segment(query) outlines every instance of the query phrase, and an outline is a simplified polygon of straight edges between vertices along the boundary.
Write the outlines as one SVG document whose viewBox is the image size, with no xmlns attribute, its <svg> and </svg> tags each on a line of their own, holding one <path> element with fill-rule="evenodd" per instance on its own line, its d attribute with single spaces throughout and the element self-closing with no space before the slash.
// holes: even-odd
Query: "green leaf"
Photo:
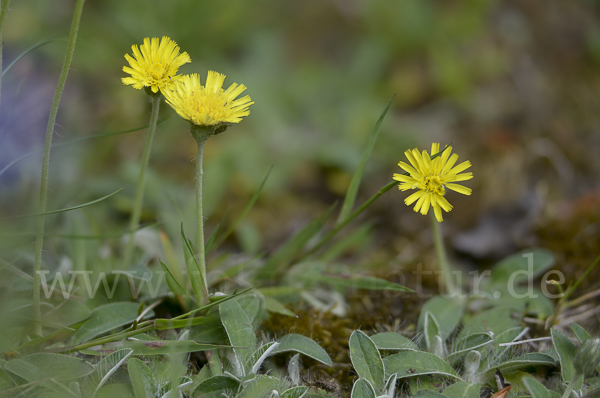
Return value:
<svg viewBox="0 0 600 398">
<path fill-rule="evenodd" d="M 248 318 L 252 320 L 253 327 L 256 329 L 259 325 L 262 320 L 262 316 L 264 313 L 264 307 L 262 297 L 260 298 L 255 295 L 245 295 L 236 299 L 239 304 L 243 310 L 246 314 Z"/>
<path fill-rule="evenodd" d="M 328 366 L 332 366 L 332 362 L 326 351 L 313 340 L 302 335 L 296 334 L 289 334 L 282 337 L 277 341 L 281 344 L 273 351 L 273 354 L 291 351 L 300 353 L 312 358 Z"/>
<path fill-rule="evenodd" d="M 154 395 L 157 390 L 156 382 L 153 374 L 150 368 L 142 361 L 136 358 L 130 358 L 128 361 L 127 367 L 136 398 L 154 398 Z"/>
<path fill-rule="evenodd" d="M 360 378 L 354 383 L 351 393 L 351 398 L 375 398 L 376 394 L 374 388 L 368 380 Z"/>
<path fill-rule="evenodd" d="M 447 398 L 446 396 L 437 392 L 430 390 L 422 390 L 411 396 L 413 397 L 411 398 Z"/>
<path fill-rule="evenodd" d="M 266 310 L 270 312 L 292 317 L 297 318 L 295 314 L 284 306 L 281 302 L 274 298 L 273 297 L 265 296 L 265 304 Z"/>
<path fill-rule="evenodd" d="M 441 336 L 440 329 L 437 322 L 436 318 L 429 312 L 425 312 L 424 328 L 424 332 L 426 348 L 428 352 L 432 352 L 434 341 L 436 336 Z"/>
<path fill-rule="evenodd" d="M 469 335 L 462 339 L 457 342 L 453 348 L 451 353 L 446 360 L 453 362 L 457 361 L 461 359 L 470 351 L 482 348 L 491 344 L 495 341 L 493 337 L 490 333 L 475 333 Z"/>
<path fill-rule="evenodd" d="M 281 398 L 301 398 L 305 396 L 309 389 L 309 387 L 305 386 L 296 386 L 298 387 L 293 387 L 287 390 L 282 393 Z"/>
<path fill-rule="evenodd" d="M 233 378 L 228 376 L 218 375 L 209 378 L 203 381 L 198 385 L 194 391 L 196 397 L 196 393 L 209 393 L 218 392 L 233 391 L 237 390 L 240 383 Z"/>
<path fill-rule="evenodd" d="M 17 358 L 6 362 L 4 366 L 5 370 L 14 374 L 29 382 L 34 382 L 40 380 L 44 378 L 44 374 L 35 366 L 21 359 Z"/>
<path fill-rule="evenodd" d="M 494 306 L 512 306 L 522 312 L 526 312 L 529 314 L 535 314 L 538 319 L 544 319 L 553 314 L 554 310 L 554 305 L 550 299 L 543 294 L 543 292 L 536 288 L 525 286 L 511 286 L 512 292 L 504 287 L 497 287 L 495 291 L 491 294 L 500 294 L 500 298 L 493 300 L 492 302 Z"/>
<path fill-rule="evenodd" d="M 508 283 L 514 286 L 539 276 L 549 269 L 554 264 L 555 260 L 554 255 L 548 250 L 541 248 L 534 248 L 532 249 L 527 249 L 512 255 L 506 258 L 494 266 L 491 271 L 490 281 L 492 285 L 497 285 L 504 286 Z"/>
<path fill-rule="evenodd" d="M 132 393 L 131 389 L 131 385 L 123 383 L 117 383 L 113 384 L 109 384 L 102 387 L 95 396 L 95 398 L 105 398 L 126 397 L 130 397 Z"/>
<path fill-rule="evenodd" d="M 188 277 L 190 280 L 194 294 L 197 300 L 201 300 L 205 295 L 205 290 L 206 282 L 203 275 L 190 242 L 185 235 L 182 222 L 181 227 L 181 235 L 183 246 L 184 256 Z"/>
<path fill-rule="evenodd" d="M 222 324 L 218 313 L 214 312 L 204 317 L 205 321 L 197 324 L 198 325 L 191 330 L 191 339 L 213 344 L 227 344 L 228 338 L 226 331 Z"/>
<path fill-rule="evenodd" d="M 412 341 L 406 337 L 397 333 L 393 332 L 383 332 L 371 336 L 371 339 L 375 344 L 379 350 L 418 350 L 418 346 Z"/>
<path fill-rule="evenodd" d="M 245 365 L 255 349 L 255 334 L 253 326 L 253 319 L 255 314 L 248 314 L 240 304 L 239 299 L 233 299 L 221 304 L 219 308 L 222 323 L 227 333 L 231 345 L 239 347 L 233 349 L 240 366 Z"/>
<path fill-rule="evenodd" d="M 463 308 L 462 304 L 456 301 L 447 299 L 441 296 L 435 296 L 426 302 L 423 306 L 420 313 L 417 328 L 418 333 L 424 332 L 425 315 L 428 313 L 432 314 L 436 320 L 440 330 L 440 336 L 444 341 L 448 336 L 458 325 L 463 313 Z"/>
<path fill-rule="evenodd" d="M 358 190 L 366 165 L 376 141 L 380 130 L 381 125 L 391 105 L 394 96 L 393 95 L 382 113 L 370 134 L 364 149 L 358 166 L 353 176 L 344 200 L 342 208 L 338 217 L 337 224 L 341 224 L 350 214 L 354 206 Z"/>
<path fill-rule="evenodd" d="M 287 268 L 304 247 L 308 241 L 320 231 L 336 206 L 333 205 L 322 215 L 310 221 L 271 256 L 260 270 L 257 276 L 260 279 L 267 279 L 275 277 L 283 270 Z"/>
<path fill-rule="evenodd" d="M 486 370 L 483 376 L 483 382 L 491 382 L 494 378 L 496 369 L 500 370 L 502 373 L 506 374 L 518 370 L 532 368 L 530 369 L 535 369 L 540 366 L 554 366 L 556 363 L 552 357 L 546 354 L 538 353 L 531 353 L 513 358 L 497 365 L 493 368 Z"/>
<path fill-rule="evenodd" d="M 245 388 L 243 392 L 235 398 L 262 398 L 264 397 L 273 390 L 279 391 L 280 388 L 283 383 L 280 379 L 274 377 L 263 375 L 257 375 L 249 385 Z"/>
<path fill-rule="evenodd" d="M 443 391 L 443 395 L 449 398 L 479 398 L 480 396 L 479 392 L 481 388 L 481 384 L 477 383 L 458 382 L 449 386 Z"/>
<path fill-rule="evenodd" d="M 376 345 L 366 334 L 359 330 L 355 330 L 351 335 L 349 341 L 349 346 L 350 358 L 356 372 L 360 377 L 368 380 L 378 392 L 384 387 L 385 379 L 385 372 L 382 360 Z"/>
<path fill-rule="evenodd" d="M 93 366 L 81 359 L 72 356 L 49 353 L 36 353 L 24 357 L 23 360 L 41 370 L 45 378 L 51 378 L 57 381 L 73 381 L 89 374 L 94 370 Z"/>
<path fill-rule="evenodd" d="M 554 328 L 551 331 L 551 335 L 554 346 L 560 358 L 562 380 L 566 383 L 570 382 L 574 376 L 575 370 L 573 362 L 575 356 L 576 348 L 569 338 L 558 330 Z M 584 381 L 580 378 L 579 386 L 574 388 L 578 389 L 581 388 L 580 382 Z"/>
<path fill-rule="evenodd" d="M 469 334 L 481 332 L 493 332 L 495 335 L 515 327 L 519 325 L 520 321 L 520 315 L 513 307 L 507 306 L 499 306 L 483 312 L 477 315 L 465 324 L 458 336 L 461 340 Z"/>
<path fill-rule="evenodd" d="M 171 292 L 175 295 L 186 296 L 187 294 L 186 290 L 184 289 L 171 272 L 167 265 L 160 261 L 160 264 L 164 272 L 167 284 Z"/>
<path fill-rule="evenodd" d="M 510 346 L 500 346 L 500 344 L 504 344 L 514 342 L 520 338 L 526 331 L 525 327 L 518 326 L 504 331 L 494 336 L 494 362 L 502 362 L 510 351 Z M 486 357 L 486 362 L 489 362 L 492 358 Z"/>
<path fill-rule="evenodd" d="M 96 308 L 92 313 L 89 320 L 73 335 L 73 344 L 75 345 L 90 340 L 95 337 L 119 327 L 133 322 L 138 316 L 139 303 L 129 302 L 118 302 L 104 305 Z M 145 316 L 146 318 L 155 316 L 153 311 L 149 311 Z"/>
<path fill-rule="evenodd" d="M 527 391 L 531 394 L 531 398 L 553 398 L 547 388 L 533 377 L 526 377 L 522 379 Z"/>
<path fill-rule="evenodd" d="M 456 372 L 447 362 L 433 354 L 417 351 L 402 351 L 398 353 L 387 357 L 383 359 L 385 369 L 388 374 L 396 373 L 399 379 L 422 375 L 433 375 L 452 378 L 457 380 L 461 380 L 459 376 Z"/>
<path fill-rule="evenodd" d="M 570 326 L 572 330 L 578 339 L 581 344 L 591 337 L 591 336 L 584 328 L 579 325 L 575 323 L 571 323 Z"/>
</svg>

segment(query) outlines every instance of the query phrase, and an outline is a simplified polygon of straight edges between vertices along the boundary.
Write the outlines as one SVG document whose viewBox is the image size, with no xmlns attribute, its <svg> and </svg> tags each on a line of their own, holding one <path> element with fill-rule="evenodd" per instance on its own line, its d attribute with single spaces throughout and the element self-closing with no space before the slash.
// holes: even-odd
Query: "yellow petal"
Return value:
<svg viewBox="0 0 600 398">
<path fill-rule="evenodd" d="M 471 195 L 472 191 L 471 189 L 458 184 L 457 184 L 450 183 L 445 185 L 446 188 L 460 193 L 466 195 Z"/>
<path fill-rule="evenodd" d="M 443 196 L 439 195 L 436 196 L 436 201 L 444 211 L 449 212 L 452 210 L 452 206 Z"/>
<path fill-rule="evenodd" d="M 434 209 L 435 216 L 438 222 L 442 222 L 443 220 L 442 213 L 440 205 L 436 203 L 436 204 L 434 207 L 433 205 Z"/>
<path fill-rule="evenodd" d="M 424 192 L 420 190 L 416 192 L 415 192 L 405 199 L 405 203 L 406 205 L 410 205 L 415 201 L 418 199 L 420 199 L 424 194 Z"/>
</svg>

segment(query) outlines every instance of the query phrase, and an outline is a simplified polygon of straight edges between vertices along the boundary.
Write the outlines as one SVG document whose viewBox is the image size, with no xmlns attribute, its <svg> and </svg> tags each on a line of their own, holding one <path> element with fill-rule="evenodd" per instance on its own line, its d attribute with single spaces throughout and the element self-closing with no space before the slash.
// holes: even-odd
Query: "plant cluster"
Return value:
<svg viewBox="0 0 600 398">
<path fill-rule="evenodd" d="M 90 255 L 82 244 L 72 251 L 94 261 L 89 268 L 74 270 L 72 258 L 66 255 L 64 264 L 50 265 L 43 258 L 46 216 L 93 206 L 118 194 L 120 190 L 78 206 L 48 211 L 46 205 L 52 136 L 61 95 L 73 56 L 84 0 L 77 0 L 67 52 L 49 118 L 43 156 L 38 213 L 25 215 L 39 221 L 32 261 L 19 249 L 7 250 L 16 260 L 0 260 L 11 276 L 1 314 L 5 325 L 0 334 L 0 397 L 124 397 L 293 398 L 349 395 L 353 398 L 433 397 L 528 396 L 535 398 L 582 397 L 600 389 L 597 373 L 600 360 L 600 341 L 575 322 L 586 314 L 573 310 L 584 298 L 569 299 L 599 260 L 564 293 L 559 283 L 546 278 L 555 261 L 551 252 L 537 248 L 518 253 L 498 263 L 486 279 L 458 280 L 446 255 L 441 232 L 442 212 L 453 209 L 446 196 L 449 190 L 470 196 L 471 189 L 456 183 L 473 179 L 470 161 L 459 162 L 450 145 L 432 144 L 430 153 L 414 149 L 404 152 L 409 163 L 398 163 L 404 171 L 357 207 L 357 191 L 391 99 L 372 130 L 335 222 L 328 222 L 337 206 L 309 221 L 277 250 L 235 263 L 218 250 L 255 204 L 267 178 L 242 213 L 227 228 L 225 219 L 205 240 L 203 204 L 203 160 L 206 141 L 242 121 L 254 103 L 248 95 L 238 98 L 247 88 L 237 82 L 224 89 L 225 75 L 210 70 L 203 86 L 198 74 L 178 75 L 179 67 L 192 61 L 171 38 L 147 38 L 128 55 L 123 83 L 145 91 L 151 103 L 150 118 L 128 230 L 118 235 L 126 238 L 122 247 L 102 258 L 98 248 Z M 358 275 L 335 259 L 361 235 L 351 234 L 332 243 L 339 233 L 381 196 L 397 185 L 401 191 L 416 190 L 404 202 L 425 216 L 430 212 L 435 250 L 444 293 L 425 302 L 412 339 L 395 331 L 368 335 L 360 330 L 353 331 L 348 340 L 349 357 L 357 377 L 350 391 L 345 391 L 334 381 L 313 378 L 302 368 L 303 356 L 326 366 L 334 365 L 325 347 L 308 337 L 295 333 L 272 337 L 257 333 L 260 323 L 274 313 L 294 318 L 293 304 L 301 301 L 318 310 L 345 316 L 347 288 L 411 293 L 413 289 L 373 276 Z M 196 242 L 186 236 L 183 217 L 179 237 L 155 232 L 159 254 L 151 255 L 135 246 L 146 228 L 140 226 L 147 172 L 162 99 L 188 123 L 197 146 L 195 203 Z M 532 374 L 560 366 L 560 377 L 539 381 Z M 555 284 L 561 293 L 556 305 L 547 297 L 547 284 Z M 551 328 L 549 338 L 534 336 L 532 328 Z M 4 0 L 0 20 L 0 33 L 9 2 Z M 285 368 L 275 366 L 274 356 L 287 360 Z M 172 241 L 180 238 L 182 251 L 177 255 Z M 538 288 L 531 284 L 544 273 L 543 284 Z M 99 271 L 106 257 L 109 271 Z M 569 329 L 576 342 L 564 334 Z"/>
</svg>

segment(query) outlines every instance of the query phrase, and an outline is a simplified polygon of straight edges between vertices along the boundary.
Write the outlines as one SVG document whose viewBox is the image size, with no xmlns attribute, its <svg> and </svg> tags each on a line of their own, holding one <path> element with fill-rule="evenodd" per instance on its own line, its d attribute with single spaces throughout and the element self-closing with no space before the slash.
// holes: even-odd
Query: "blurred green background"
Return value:
<svg viewBox="0 0 600 398">
<path fill-rule="evenodd" d="M 146 125 L 150 106 L 143 92 L 121 84 L 124 54 L 146 37 L 170 36 L 193 61 L 180 69 L 180 73 L 199 73 L 203 81 L 209 69 L 227 74 L 225 84 L 243 83 L 254 101 L 249 118 L 209 141 L 207 149 L 205 201 L 209 233 L 225 214 L 239 214 L 272 165 L 273 170 L 261 198 L 231 243 L 250 253 L 273 248 L 336 200 L 341 201 L 372 127 L 392 95 L 396 95 L 372 155 L 359 194 L 359 203 L 389 181 L 408 147 L 430 148 L 430 142 L 452 143 L 461 160 L 471 160 L 474 179 L 464 184 L 474 189 L 471 197 L 454 194 L 448 197 L 455 209 L 445 216 L 444 228 L 458 251 L 474 259 L 496 258 L 522 246 L 545 243 L 538 231 L 554 220 L 568 220 L 582 211 L 594 221 L 599 214 L 600 127 L 600 5 L 597 1 L 523 0 L 307 0 L 303 1 L 87 0 L 75 55 L 61 104 L 54 143 Z M 12 1 L 3 32 L 5 66 L 30 46 L 47 39 L 60 38 L 23 57 L 3 78 L 0 114 L 0 168 L 29 151 L 42 146 L 49 109 L 63 59 L 74 1 L 54 0 Z M 109 201 L 73 215 L 55 216 L 47 232 L 107 234 L 126 228 L 146 130 L 54 148 L 51 157 L 49 209 L 63 208 L 97 198 L 124 186 L 125 190 Z M 195 146 L 185 123 L 164 103 L 160 115 L 168 119 L 159 125 L 151 157 L 143 221 L 158 222 L 175 238 L 181 221 L 193 231 L 193 182 Z M 373 225 L 367 258 L 376 262 L 401 261 L 417 257 L 419 247 L 429 247 L 428 220 L 404 205 L 405 194 L 392 189 L 362 217 Z M 36 211 L 41 153 L 26 158 L 0 175 L 1 216 L 20 214 Z M 25 232 L 25 245 L 33 241 L 34 221 L 4 221 L 4 232 Z M 49 240 L 50 250 L 60 251 L 61 242 Z"/>
</svg>

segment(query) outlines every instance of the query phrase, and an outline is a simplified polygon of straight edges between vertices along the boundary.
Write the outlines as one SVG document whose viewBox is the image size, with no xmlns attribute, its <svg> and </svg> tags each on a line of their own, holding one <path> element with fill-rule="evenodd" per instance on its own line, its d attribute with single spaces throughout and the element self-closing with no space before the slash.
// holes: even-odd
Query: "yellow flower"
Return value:
<svg viewBox="0 0 600 398">
<path fill-rule="evenodd" d="M 411 189 L 419 189 L 404 201 L 408 206 L 417 201 L 414 210 L 424 215 L 428 213 L 429 207 L 433 207 L 436 218 L 439 222 L 443 221 L 441 209 L 448 212 L 453 208 L 444 197 L 447 189 L 467 195 L 471 195 L 471 189 L 454 183 L 456 182 L 468 180 L 473 178 L 472 172 L 460 173 L 471 166 L 471 162 L 465 161 L 454 167 L 459 155 L 454 154 L 450 155 L 453 147 L 447 147 L 443 153 L 433 159 L 425 150 L 421 153 L 416 149 L 408 150 L 404 153 L 411 165 L 401 161 L 397 164 L 408 173 L 404 174 L 394 174 L 393 179 L 400 182 L 399 189 L 403 191 Z M 440 143 L 433 143 L 431 149 L 432 156 L 440 152 Z"/>
<path fill-rule="evenodd" d="M 166 102 L 183 118 L 199 126 L 215 126 L 225 123 L 237 123 L 241 121 L 243 116 L 249 115 L 249 105 L 255 104 L 248 95 L 241 98 L 236 99 L 247 87 L 234 83 L 225 91 L 222 87 L 226 75 L 209 70 L 205 86 L 201 86 L 199 74 L 185 75 L 173 86 L 164 92 Z"/>
<path fill-rule="evenodd" d="M 164 35 L 159 43 L 159 38 L 145 38 L 143 43 L 139 49 L 137 45 L 132 45 L 133 57 L 125 53 L 125 57 L 131 67 L 123 66 L 123 71 L 130 74 L 130 77 L 122 78 L 122 82 L 126 85 L 131 85 L 138 90 L 144 87 L 150 87 L 153 93 L 163 90 L 181 78 L 177 73 L 179 67 L 186 63 L 191 62 L 189 55 L 185 52 L 179 53 L 180 48 L 174 41 Z"/>
</svg>

